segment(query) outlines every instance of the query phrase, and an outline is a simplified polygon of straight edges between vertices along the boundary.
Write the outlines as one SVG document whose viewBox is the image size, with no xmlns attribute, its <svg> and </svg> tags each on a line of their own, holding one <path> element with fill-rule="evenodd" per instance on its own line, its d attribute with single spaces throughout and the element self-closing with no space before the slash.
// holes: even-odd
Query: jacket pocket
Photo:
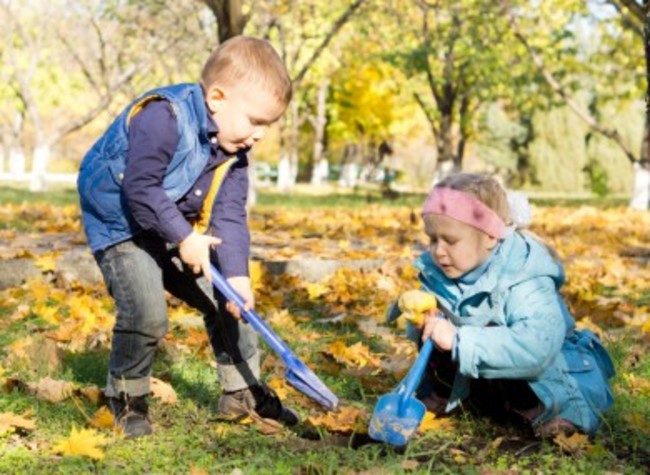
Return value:
<svg viewBox="0 0 650 475">
<path fill-rule="evenodd" d="M 606 351 L 594 335 L 595 342 L 590 336 L 578 331 L 572 339 L 565 342 L 562 352 L 566 361 L 569 375 L 575 380 L 582 394 L 595 413 L 599 415 L 611 406 L 613 400 L 613 396 L 608 381 L 611 376 L 609 371 L 613 372 L 613 366 Z"/>
<path fill-rule="evenodd" d="M 594 358 L 600 370 L 607 380 L 615 376 L 615 371 L 613 363 L 607 351 L 602 344 L 597 336 L 592 332 L 588 330 L 575 331 L 576 342 L 578 346 L 588 351 Z"/>
<path fill-rule="evenodd" d="M 115 162 L 107 163 L 95 169 L 93 173 L 85 182 L 83 193 L 87 200 L 91 203 L 96 215 L 106 222 L 115 222 L 124 219 L 124 207 L 122 191 L 122 183 L 124 164 Z"/>
</svg>

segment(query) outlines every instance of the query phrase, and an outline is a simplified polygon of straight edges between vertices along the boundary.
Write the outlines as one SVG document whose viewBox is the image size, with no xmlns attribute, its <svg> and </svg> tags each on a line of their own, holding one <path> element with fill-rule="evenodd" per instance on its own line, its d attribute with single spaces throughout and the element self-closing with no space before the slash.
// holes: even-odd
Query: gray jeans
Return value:
<svg viewBox="0 0 650 475">
<path fill-rule="evenodd" d="M 210 285 L 204 277 L 198 277 L 183 265 L 176 249 L 170 250 L 161 238 L 148 234 L 143 234 L 131 240 L 120 243 L 95 254 L 109 292 L 115 301 L 117 312 L 116 322 L 113 332 L 106 392 L 107 397 L 116 397 L 123 392 L 133 397 L 148 394 L 150 390 L 150 376 L 157 344 L 167 333 L 168 321 L 165 290 L 204 314 L 205 327 L 216 358 L 221 386 L 226 391 L 235 391 L 255 384 L 259 379 L 260 372 L 257 334 L 249 325 L 237 320 L 227 313 L 221 296 Z"/>
</svg>

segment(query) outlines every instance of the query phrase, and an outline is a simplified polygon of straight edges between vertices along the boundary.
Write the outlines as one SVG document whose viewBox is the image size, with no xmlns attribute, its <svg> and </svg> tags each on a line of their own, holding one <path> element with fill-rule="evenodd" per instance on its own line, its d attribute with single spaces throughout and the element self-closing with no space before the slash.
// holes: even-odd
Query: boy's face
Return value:
<svg viewBox="0 0 650 475">
<path fill-rule="evenodd" d="M 485 233 L 455 219 L 444 215 L 434 214 L 427 216 L 425 220 L 425 232 L 430 238 L 430 251 L 434 260 L 448 278 L 458 278 L 483 263 L 489 256 L 491 251 L 497 243 L 497 239 L 490 236 Z"/>
<path fill-rule="evenodd" d="M 212 117 L 217 124 L 219 130 L 218 137 L 220 147 L 229 154 L 233 154 L 241 150 L 250 148 L 264 136 L 269 126 L 280 118 L 286 107 L 270 93 L 258 84 L 248 81 L 232 86 L 221 86 L 215 83 L 206 91 L 206 100 Z"/>
</svg>

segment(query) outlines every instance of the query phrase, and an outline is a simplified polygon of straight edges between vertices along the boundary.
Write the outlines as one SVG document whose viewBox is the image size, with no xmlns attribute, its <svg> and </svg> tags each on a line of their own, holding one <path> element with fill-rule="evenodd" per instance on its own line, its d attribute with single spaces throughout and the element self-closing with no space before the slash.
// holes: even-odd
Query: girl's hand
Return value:
<svg viewBox="0 0 650 475">
<path fill-rule="evenodd" d="M 425 322 L 422 338 L 423 341 L 429 338 L 431 338 L 438 349 L 446 351 L 451 351 L 457 330 L 455 326 L 446 319 L 432 316 L 428 316 Z"/>
<path fill-rule="evenodd" d="M 210 283 L 212 281 L 210 269 L 210 248 L 221 243 L 221 240 L 215 237 L 201 234 L 193 231 L 189 236 L 179 243 L 179 254 L 183 262 L 196 274 L 202 273 Z"/>
<path fill-rule="evenodd" d="M 227 279 L 228 282 L 239 295 L 241 296 L 245 303 L 245 310 L 249 310 L 254 309 L 255 303 L 249 277 L 243 276 L 238 277 L 232 277 Z M 226 303 L 226 309 L 237 319 L 241 319 L 241 314 L 240 310 L 234 302 L 230 301 Z"/>
</svg>

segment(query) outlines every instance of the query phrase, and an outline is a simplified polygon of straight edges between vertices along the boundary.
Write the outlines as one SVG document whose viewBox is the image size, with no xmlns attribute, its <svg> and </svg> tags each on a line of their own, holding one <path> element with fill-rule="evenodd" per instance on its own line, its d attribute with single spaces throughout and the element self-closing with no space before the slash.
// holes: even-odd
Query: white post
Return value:
<svg viewBox="0 0 650 475">
<path fill-rule="evenodd" d="M 286 155 L 282 155 L 278 163 L 278 167 L 277 172 L 278 172 L 277 185 L 278 190 L 282 192 L 287 192 L 291 189 L 292 185 L 291 170 L 290 158 Z"/>
<path fill-rule="evenodd" d="M 50 155 L 50 147 L 46 144 L 38 144 L 34 150 L 32 168 L 31 179 L 29 189 L 30 191 L 35 192 L 44 191 L 46 183 L 47 165 Z"/>
<path fill-rule="evenodd" d="M 648 209 L 650 198 L 650 166 L 644 166 L 637 162 L 635 162 L 633 166 L 634 172 L 634 180 L 631 200 L 629 205 L 631 209 L 644 211 Z"/>
<path fill-rule="evenodd" d="M 9 151 L 9 158 L 8 171 L 10 174 L 19 175 L 25 173 L 26 166 L 25 163 L 25 156 L 24 152 L 21 148 L 15 147 L 11 147 Z"/>
</svg>

